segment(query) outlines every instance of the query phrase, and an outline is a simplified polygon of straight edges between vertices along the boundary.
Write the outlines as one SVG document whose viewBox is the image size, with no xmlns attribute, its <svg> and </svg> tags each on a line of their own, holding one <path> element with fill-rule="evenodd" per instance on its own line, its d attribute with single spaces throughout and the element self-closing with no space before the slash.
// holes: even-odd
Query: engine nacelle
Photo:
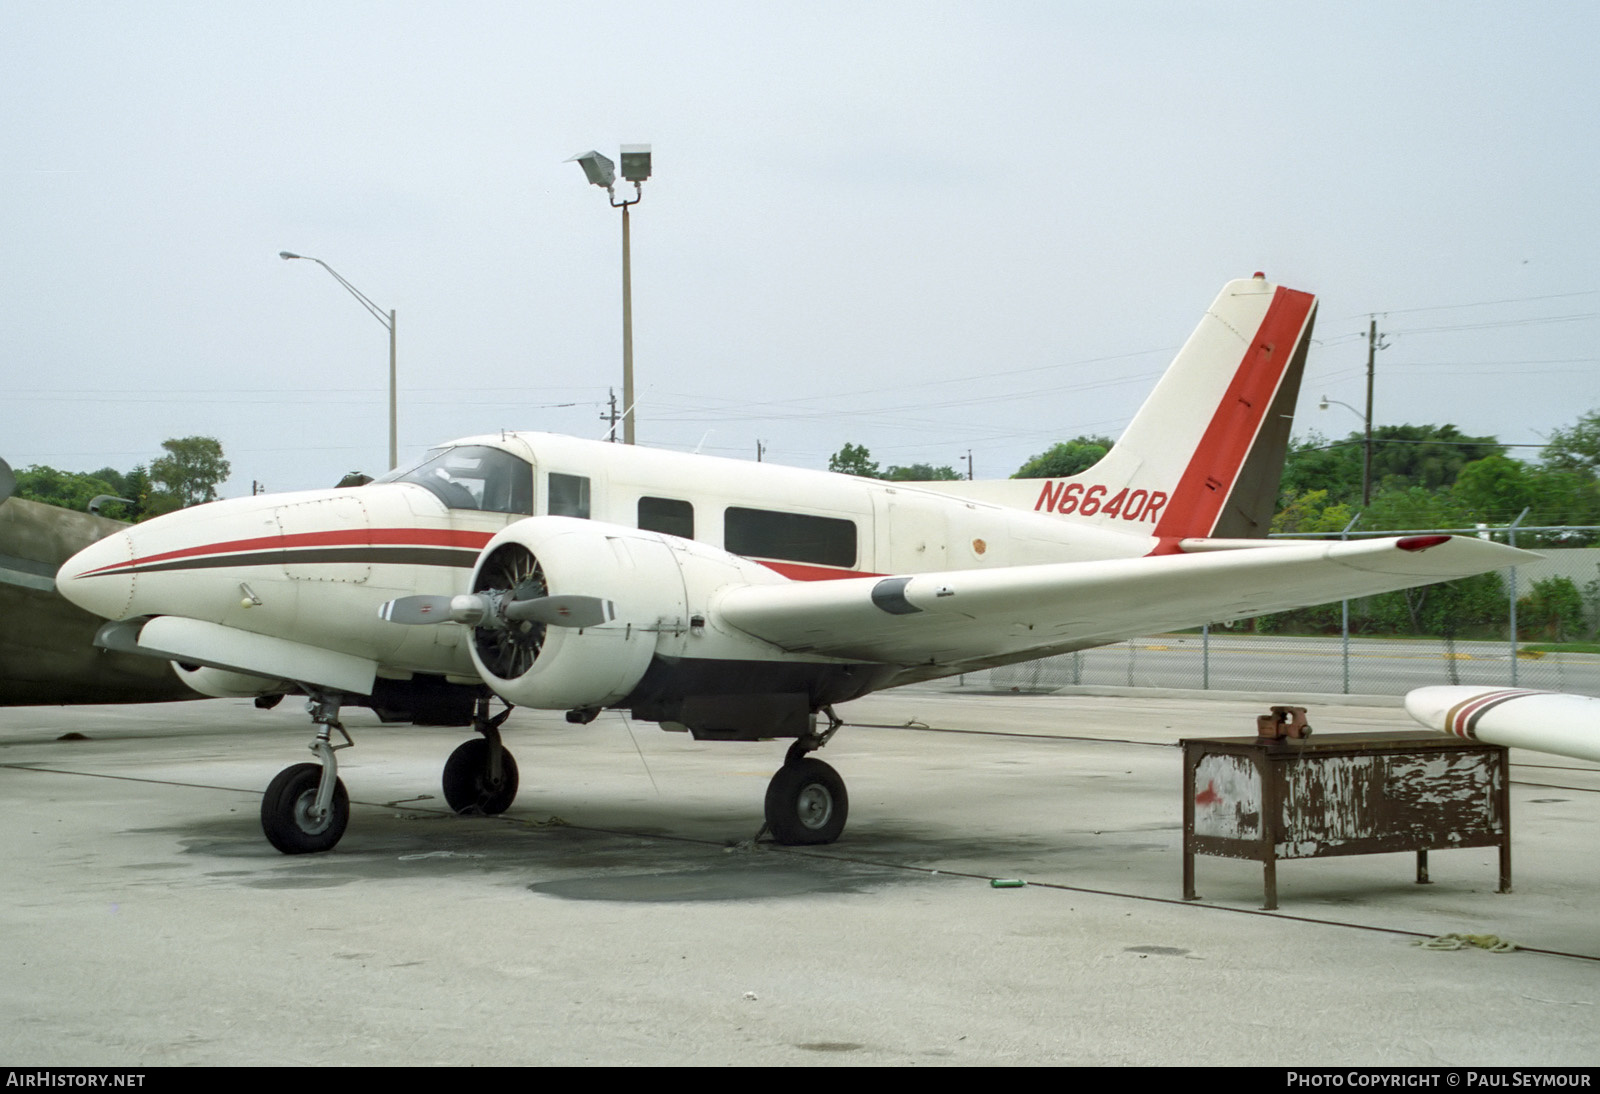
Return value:
<svg viewBox="0 0 1600 1094">
<path fill-rule="evenodd" d="M 703 606 L 714 589 L 730 582 L 748 582 L 758 567 L 713 548 L 637 529 L 566 517 L 534 517 L 515 523 L 496 535 L 482 551 L 472 578 L 472 592 L 519 590 L 517 597 L 572 594 L 604 598 L 615 604 L 615 619 L 597 626 L 574 628 L 531 622 L 475 627 L 469 649 L 475 666 L 490 689 L 512 704 L 545 709 L 593 709 L 615 704 L 634 691 L 658 653 L 679 653 L 691 624 L 690 597 Z M 693 570 L 692 588 L 686 588 L 686 570 Z"/>
</svg>

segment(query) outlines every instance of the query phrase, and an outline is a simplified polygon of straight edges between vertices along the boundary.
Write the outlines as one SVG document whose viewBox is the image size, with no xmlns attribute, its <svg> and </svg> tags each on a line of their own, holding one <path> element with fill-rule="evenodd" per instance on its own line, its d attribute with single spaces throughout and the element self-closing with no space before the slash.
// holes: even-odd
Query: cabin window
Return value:
<svg viewBox="0 0 1600 1094">
<path fill-rule="evenodd" d="M 739 555 L 851 568 L 856 562 L 857 530 L 853 520 L 757 509 L 729 507 L 724 514 L 724 544 L 727 551 Z"/>
<path fill-rule="evenodd" d="M 685 500 L 655 497 L 640 497 L 637 504 L 637 526 L 642 530 L 654 531 L 686 539 L 694 539 L 694 513 L 692 504 Z"/>
<path fill-rule="evenodd" d="M 590 519 L 590 478 L 552 472 L 548 477 L 548 514 Z"/>
<path fill-rule="evenodd" d="M 419 463 L 394 470 L 376 480 L 380 483 L 409 482 L 425 487 L 451 509 L 477 510 L 532 516 L 532 469 L 527 462 L 505 451 L 487 446 L 464 445 L 430 451 Z"/>
</svg>

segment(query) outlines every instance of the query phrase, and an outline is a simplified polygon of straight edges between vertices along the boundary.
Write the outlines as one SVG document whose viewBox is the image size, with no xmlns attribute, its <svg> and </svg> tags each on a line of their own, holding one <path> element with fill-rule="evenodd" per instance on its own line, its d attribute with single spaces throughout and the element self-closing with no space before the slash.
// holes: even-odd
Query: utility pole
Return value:
<svg viewBox="0 0 1600 1094">
<path fill-rule="evenodd" d="M 764 443 L 759 439 L 756 440 L 756 458 L 757 462 L 762 462 L 764 454 Z"/>
<path fill-rule="evenodd" d="M 970 447 L 967 453 L 968 473 L 968 480 L 971 481 L 974 479 L 972 451 Z"/>
<path fill-rule="evenodd" d="M 1363 510 L 1369 505 L 1371 493 L 1373 442 L 1372 438 L 1375 367 L 1375 354 L 1378 349 L 1388 348 L 1386 344 L 1380 344 L 1380 336 L 1376 329 L 1375 315 L 1370 317 L 1368 337 L 1369 345 L 1367 364 L 1367 375 L 1362 500 Z"/>
<path fill-rule="evenodd" d="M 608 440 L 612 443 L 616 443 L 616 425 L 619 418 L 615 392 L 614 388 L 608 388 L 609 413 L 600 415 L 602 421 L 609 421 L 609 435 Z"/>
</svg>

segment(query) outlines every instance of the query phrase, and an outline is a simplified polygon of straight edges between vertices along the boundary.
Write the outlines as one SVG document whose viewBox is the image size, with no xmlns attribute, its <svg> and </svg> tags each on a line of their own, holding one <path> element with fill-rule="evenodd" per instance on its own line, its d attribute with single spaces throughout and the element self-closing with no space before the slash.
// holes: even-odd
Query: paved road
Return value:
<svg viewBox="0 0 1600 1094">
<path fill-rule="evenodd" d="M 507 727 L 523 771 L 523 795 L 505 818 L 453 818 L 439 807 L 438 767 L 462 733 L 349 721 L 359 747 L 340 753 L 355 812 L 344 843 L 326 856 L 281 857 L 264 844 L 257 822 L 259 792 L 279 767 L 304 758 L 305 716 L 226 700 L 157 707 L 0 710 L 0 834 L 6 862 L 0 907 L 0 1061 L 33 1065 L 502 1063 L 911 1064 L 1594 1064 L 1600 1057 L 1600 882 L 1591 850 L 1600 817 L 1600 768 L 1527 755 L 1515 770 L 1516 893 L 1497 896 L 1492 852 L 1436 852 L 1431 886 L 1413 885 L 1409 855 L 1287 863 L 1279 869 L 1281 913 L 1262 914 L 1259 869 L 1232 860 L 1201 860 L 1199 905 L 1180 897 L 1179 735 L 1235 735 L 1252 727 L 1257 705 L 1210 700 L 977 696 L 909 688 L 844 707 L 851 723 L 825 751 L 850 783 L 852 821 L 840 843 L 813 853 L 752 846 L 764 786 L 783 744 L 706 745 L 607 715 L 587 728 L 519 711 Z M 1490 933 L 1572 956 L 1431 952 L 1411 943 L 1444 932 Z M 1395 708 L 1313 707 L 1318 732 L 1405 725 Z M 1027 878 L 1025 889 L 992 889 L 990 878 Z"/>
<path fill-rule="evenodd" d="M 1600 655 L 1578 654 L 1523 655 L 1512 662 L 1507 643 L 1388 639 L 1351 639 L 1347 650 L 1339 638 L 1212 635 L 1207 643 L 1198 635 L 1150 636 L 1111 646 L 994 671 L 989 681 L 998 686 L 1040 690 L 1071 685 L 1261 691 L 1282 690 L 1309 693 L 1399 695 L 1418 687 L 1441 684 L 1532 687 L 1600 696 Z"/>
</svg>

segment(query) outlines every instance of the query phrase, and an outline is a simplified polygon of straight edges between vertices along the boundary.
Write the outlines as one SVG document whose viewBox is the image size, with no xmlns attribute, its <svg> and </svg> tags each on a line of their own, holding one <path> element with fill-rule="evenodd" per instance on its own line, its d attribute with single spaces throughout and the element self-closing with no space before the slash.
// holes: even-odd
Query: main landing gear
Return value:
<svg viewBox="0 0 1600 1094">
<path fill-rule="evenodd" d="M 474 713 L 473 728 L 482 735 L 481 739 L 469 740 L 457 748 L 448 759 L 443 770 L 442 787 L 445 800 L 455 812 L 462 814 L 495 815 L 505 812 L 515 800 L 519 784 L 518 768 L 512 754 L 502 746 L 499 729 L 511 712 L 512 707 L 491 718 L 488 714 L 488 699 L 479 699 Z"/>
<path fill-rule="evenodd" d="M 829 706 L 822 709 L 830 721 L 826 730 L 798 738 L 788 751 L 784 764 L 770 780 L 765 799 L 765 827 L 778 843 L 786 845 L 816 845 L 834 842 L 844 829 L 848 813 L 848 798 L 843 780 L 830 765 L 806 754 L 822 747 L 843 723 Z"/>
</svg>

